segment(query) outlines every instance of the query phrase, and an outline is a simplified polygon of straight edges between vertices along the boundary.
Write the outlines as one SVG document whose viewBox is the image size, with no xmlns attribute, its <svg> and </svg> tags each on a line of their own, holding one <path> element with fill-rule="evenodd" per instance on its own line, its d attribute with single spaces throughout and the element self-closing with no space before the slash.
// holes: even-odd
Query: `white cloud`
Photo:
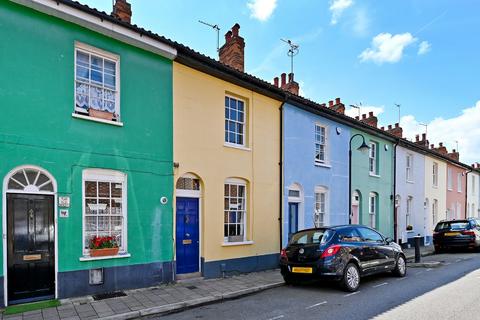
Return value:
<svg viewBox="0 0 480 320">
<path fill-rule="evenodd" d="M 380 114 L 384 113 L 384 106 L 379 106 L 364 105 L 360 106 L 360 118 L 362 114 L 367 114 L 367 117 L 369 112 L 373 112 L 374 115 L 378 117 Z M 354 118 L 359 115 L 359 109 L 350 107 L 346 109 L 345 114 L 349 116 Z"/>
<path fill-rule="evenodd" d="M 381 33 L 374 37 L 371 44 L 373 46 L 364 50 L 359 56 L 361 62 L 372 61 L 378 64 L 381 64 L 385 62 L 391 63 L 395 63 L 401 60 L 405 48 L 418 40 L 411 34 L 407 32 L 407 33 L 393 35 L 389 33 Z"/>
<path fill-rule="evenodd" d="M 427 41 L 423 41 L 419 44 L 418 55 L 423 55 L 427 53 L 431 50 L 431 44 Z"/>
<path fill-rule="evenodd" d="M 363 9 L 358 9 L 355 14 L 355 16 L 353 20 L 353 24 L 352 28 L 354 33 L 359 36 L 366 36 L 368 32 L 370 24 L 370 19 L 369 19 L 367 14 L 367 10 Z"/>
<path fill-rule="evenodd" d="M 261 21 L 265 21 L 269 19 L 273 13 L 277 5 L 277 0 L 250 0 L 247 4 L 247 6 L 250 10 L 250 17 Z"/>
<path fill-rule="evenodd" d="M 427 139 L 437 147 L 439 142 L 443 142 L 449 151 L 456 148 L 456 141 L 458 141 L 460 156 L 460 160 L 467 164 L 471 164 L 480 160 L 480 156 L 477 151 L 480 150 L 480 126 L 480 101 L 478 101 L 475 106 L 464 109 L 461 114 L 455 117 L 446 119 L 442 118 L 436 118 L 428 123 L 428 134 Z M 420 123 L 413 115 L 409 115 L 401 117 L 401 125 L 404 131 L 404 137 L 414 140 L 416 134 L 420 134 L 425 132 L 425 127 L 420 125 Z"/>
<path fill-rule="evenodd" d="M 332 12 L 331 23 L 333 25 L 337 24 L 340 17 L 345 10 L 353 5 L 353 0 L 331 0 L 329 10 Z"/>
</svg>

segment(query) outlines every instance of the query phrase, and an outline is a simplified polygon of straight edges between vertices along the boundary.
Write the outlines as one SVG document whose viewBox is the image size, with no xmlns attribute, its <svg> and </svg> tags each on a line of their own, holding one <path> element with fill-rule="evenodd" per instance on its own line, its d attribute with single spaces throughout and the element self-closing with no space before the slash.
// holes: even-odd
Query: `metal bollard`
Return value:
<svg viewBox="0 0 480 320">
<path fill-rule="evenodd" d="M 414 237 L 415 253 L 415 263 L 419 263 L 421 261 L 420 246 L 421 236 L 419 235 Z"/>
</svg>

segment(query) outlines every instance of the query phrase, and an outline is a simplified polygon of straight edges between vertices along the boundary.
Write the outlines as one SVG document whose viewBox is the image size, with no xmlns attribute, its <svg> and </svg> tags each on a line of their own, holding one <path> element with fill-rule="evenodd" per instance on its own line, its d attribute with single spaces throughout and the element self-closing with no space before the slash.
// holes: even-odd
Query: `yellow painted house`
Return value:
<svg viewBox="0 0 480 320">
<path fill-rule="evenodd" d="M 239 35 L 237 25 L 226 36 L 227 42 L 220 51 L 220 63 L 216 61 L 199 55 L 199 61 L 192 61 L 191 53 L 184 59 L 180 50 L 179 60 L 173 64 L 174 137 L 175 187 L 174 211 L 175 221 L 174 226 L 176 262 L 176 274 L 181 277 L 195 276 L 214 277 L 277 267 L 280 244 L 280 229 L 279 216 L 281 211 L 280 178 L 281 100 L 265 96 L 255 85 L 239 85 L 237 80 L 228 81 L 229 75 L 236 74 L 255 79 L 243 73 L 243 40 Z M 219 67 L 223 72 L 217 74 Z"/>
</svg>

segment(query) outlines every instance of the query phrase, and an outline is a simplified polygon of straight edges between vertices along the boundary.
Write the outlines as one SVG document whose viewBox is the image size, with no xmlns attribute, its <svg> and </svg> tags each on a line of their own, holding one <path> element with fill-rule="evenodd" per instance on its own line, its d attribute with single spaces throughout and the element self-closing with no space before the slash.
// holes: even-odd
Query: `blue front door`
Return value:
<svg viewBox="0 0 480 320">
<path fill-rule="evenodd" d="M 176 201 L 176 266 L 177 274 L 192 273 L 199 271 L 199 200 L 196 198 L 186 198 L 178 197 Z"/>
<path fill-rule="evenodd" d="M 289 225 L 288 231 L 288 237 L 290 240 L 291 235 L 296 232 L 298 231 L 298 203 L 289 203 L 288 206 L 289 217 L 288 221 Z"/>
</svg>

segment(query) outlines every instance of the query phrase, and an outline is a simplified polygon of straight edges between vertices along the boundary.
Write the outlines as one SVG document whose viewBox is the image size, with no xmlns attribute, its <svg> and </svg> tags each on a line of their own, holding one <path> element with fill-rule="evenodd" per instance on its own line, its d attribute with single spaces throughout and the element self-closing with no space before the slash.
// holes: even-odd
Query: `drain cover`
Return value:
<svg viewBox="0 0 480 320">
<path fill-rule="evenodd" d="M 117 291 L 115 292 L 111 292 L 100 294 L 94 295 L 92 296 L 95 301 L 108 299 L 112 298 L 128 296 L 127 295 L 125 292 L 121 291 Z"/>
<path fill-rule="evenodd" d="M 188 286 L 186 286 L 186 288 L 191 290 L 196 289 L 198 289 L 196 286 L 192 285 Z"/>
</svg>

